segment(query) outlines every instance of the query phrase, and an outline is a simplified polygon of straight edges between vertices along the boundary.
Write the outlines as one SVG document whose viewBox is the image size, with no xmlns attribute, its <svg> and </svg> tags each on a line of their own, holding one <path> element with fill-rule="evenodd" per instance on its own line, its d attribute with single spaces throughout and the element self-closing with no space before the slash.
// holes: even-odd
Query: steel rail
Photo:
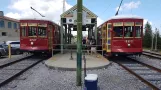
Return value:
<svg viewBox="0 0 161 90">
<path fill-rule="evenodd" d="M 10 62 L 5 63 L 1 65 L 0 64 L 0 69 L 8 66 L 19 62 L 32 57 L 33 55 L 29 56 L 19 59 L 15 60 L 14 60 Z"/>
<path fill-rule="evenodd" d="M 146 56 L 155 58 L 160 59 L 161 59 L 161 55 L 154 53 L 146 52 L 141 53 Z"/>
<path fill-rule="evenodd" d="M 151 52 L 147 51 L 143 51 L 143 53 L 147 53 L 155 55 L 161 56 L 161 54 L 159 53 Z"/>
<path fill-rule="evenodd" d="M 130 59 L 138 63 L 142 64 L 142 65 L 152 69 L 160 73 L 161 73 L 161 69 L 155 67 L 142 62 L 131 58 L 127 58 Z"/>
<path fill-rule="evenodd" d="M 39 60 L 38 60 L 32 64 L 21 70 L 21 68 L 19 72 L 13 75 L 8 78 L 4 79 L 4 81 L 0 82 L 0 87 L 4 86 L 5 85 L 11 81 L 15 79 L 14 78 L 18 77 L 19 76 L 29 69 L 36 65 L 42 61 L 48 58 L 43 58 Z M 22 60 L 21 59 L 21 61 L 22 61 Z"/>
<path fill-rule="evenodd" d="M 133 69 L 128 68 L 128 66 L 124 65 L 123 64 L 125 63 L 121 63 L 117 61 L 113 61 L 115 62 L 125 69 L 126 70 L 138 78 L 150 87 L 154 89 L 155 90 L 159 90 L 161 89 L 157 87 L 157 86 L 145 79 L 140 75 L 134 72 Z M 159 69 L 150 65 L 144 63 L 128 57 L 125 59 L 128 59 L 129 61 L 129 59 L 137 63 L 147 67 L 151 69 L 160 73 L 161 73 L 161 69 Z"/>
<path fill-rule="evenodd" d="M 118 64 L 126 70 L 138 78 L 149 86 L 155 90 L 161 90 L 159 88 L 151 83 L 140 76 L 132 70 L 127 67 L 124 65 L 118 62 L 115 62 Z"/>
</svg>

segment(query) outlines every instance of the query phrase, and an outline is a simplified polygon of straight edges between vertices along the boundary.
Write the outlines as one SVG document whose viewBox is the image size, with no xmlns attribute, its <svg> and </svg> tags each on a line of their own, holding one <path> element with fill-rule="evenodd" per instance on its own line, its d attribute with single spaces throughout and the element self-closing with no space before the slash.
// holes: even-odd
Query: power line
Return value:
<svg viewBox="0 0 161 90">
<path fill-rule="evenodd" d="M 109 4 L 109 5 L 101 14 L 105 12 L 107 9 L 108 11 L 108 7 L 109 8 L 111 4 Z"/>
</svg>

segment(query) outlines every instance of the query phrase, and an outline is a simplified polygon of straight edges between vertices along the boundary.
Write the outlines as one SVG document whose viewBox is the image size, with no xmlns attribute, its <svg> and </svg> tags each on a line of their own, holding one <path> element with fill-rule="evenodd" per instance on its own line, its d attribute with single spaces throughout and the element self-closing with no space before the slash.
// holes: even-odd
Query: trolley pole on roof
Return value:
<svg viewBox="0 0 161 90">
<path fill-rule="evenodd" d="M 43 17 L 45 17 L 45 16 L 38 12 L 38 11 L 31 7 L 31 9 L 38 13 L 39 14 Z"/>
<path fill-rule="evenodd" d="M 120 6 L 119 7 L 115 15 L 115 16 L 118 15 L 119 10 L 121 6 L 123 0 L 121 0 Z"/>
<path fill-rule="evenodd" d="M 81 81 L 82 76 L 82 72 L 81 74 L 82 70 L 82 0 L 77 0 L 77 86 L 81 86 L 81 82 L 82 80 Z"/>
</svg>

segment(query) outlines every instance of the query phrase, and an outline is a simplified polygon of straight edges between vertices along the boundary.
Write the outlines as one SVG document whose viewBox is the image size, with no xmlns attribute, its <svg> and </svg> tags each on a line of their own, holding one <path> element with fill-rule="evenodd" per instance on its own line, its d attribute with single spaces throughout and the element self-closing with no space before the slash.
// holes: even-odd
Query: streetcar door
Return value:
<svg viewBox="0 0 161 90">
<path fill-rule="evenodd" d="M 49 25 L 49 27 L 48 31 L 49 29 L 48 34 L 48 42 L 49 50 L 53 49 L 52 48 L 52 42 L 53 44 L 52 39 L 52 25 Z"/>
<path fill-rule="evenodd" d="M 106 42 L 107 40 L 106 47 L 107 47 L 106 50 L 107 52 L 111 52 L 111 34 L 112 24 L 111 23 L 107 23 L 107 38 Z"/>
<path fill-rule="evenodd" d="M 107 33 L 106 24 L 104 24 L 102 28 L 102 50 L 105 51 L 106 51 L 107 47 L 106 46 L 107 37 Z"/>
<path fill-rule="evenodd" d="M 57 28 L 58 27 L 54 26 L 53 33 L 53 45 L 54 43 L 53 47 L 55 48 L 56 44 L 56 33 L 55 35 Z"/>
</svg>

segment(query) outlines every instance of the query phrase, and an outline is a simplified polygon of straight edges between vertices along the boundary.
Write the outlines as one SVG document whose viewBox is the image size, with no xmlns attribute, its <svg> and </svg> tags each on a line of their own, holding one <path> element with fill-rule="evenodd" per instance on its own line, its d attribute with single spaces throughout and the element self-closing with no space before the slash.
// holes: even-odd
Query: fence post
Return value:
<svg viewBox="0 0 161 90">
<path fill-rule="evenodd" d="M 72 47 L 71 49 L 71 56 L 70 60 L 73 60 L 72 53 Z"/>
<path fill-rule="evenodd" d="M 53 51 L 54 51 L 52 46 L 52 58 L 53 56 Z"/>
<path fill-rule="evenodd" d="M 11 58 L 11 45 L 9 43 L 8 48 L 9 52 L 8 50 L 9 54 L 8 52 L 9 55 L 9 58 Z"/>
<path fill-rule="evenodd" d="M 84 80 L 86 76 L 86 61 L 85 54 L 85 50 L 83 54 L 84 64 Z"/>
</svg>

